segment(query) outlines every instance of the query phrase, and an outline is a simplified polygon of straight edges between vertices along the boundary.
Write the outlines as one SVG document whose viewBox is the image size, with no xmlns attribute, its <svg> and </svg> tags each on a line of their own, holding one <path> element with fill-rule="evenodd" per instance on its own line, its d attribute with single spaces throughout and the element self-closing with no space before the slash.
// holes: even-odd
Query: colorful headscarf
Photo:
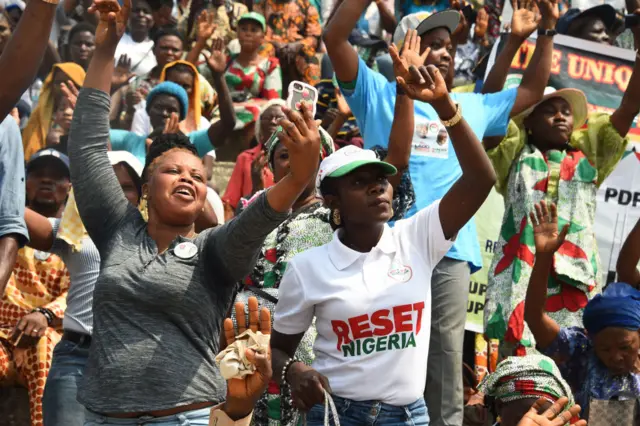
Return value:
<svg viewBox="0 0 640 426">
<path fill-rule="evenodd" d="M 182 64 L 187 66 L 192 70 L 194 77 L 193 89 L 191 94 L 189 96 L 189 106 L 187 116 L 187 120 L 192 121 L 191 125 L 194 129 L 198 129 L 200 124 L 201 115 L 200 78 L 197 68 L 189 62 L 183 60 L 179 60 L 170 63 L 165 66 L 161 72 L 160 81 L 162 82 L 166 81 L 166 72 L 178 64 Z"/>
<path fill-rule="evenodd" d="M 530 398 L 535 399 L 544 398 L 553 403 L 562 397 L 567 397 L 569 401 L 565 408 L 569 408 L 575 404 L 572 392 L 568 384 L 563 378 L 558 368 L 552 359 L 543 355 L 528 355 L 521 357 L 512 356 L 499 363 L 495 372 L 485 377 L 479 386 L 480 391 L 502 402 L 508 402 Z"/>
<path fill-rule="evenodd" d="M 587 305 L 583 314 L 583 323 L 589 335 L 593 336 L 605 328 L 612 327 L 617 327 L 636 331 L 640 329 L 640 292 L 629 284 L 618 282 L 609 285 L 602 294 L 596 295 Z"/>
<path fill-rule="evenodd" d="M 55 74 L 58 70 L 65 73 L 79 88 L 83 85 L 85 77 L 85 70 L 80 66 L 74 63 L 67 62 L 65 63 L 55 64 L 44 82 L 39 98 L 37 106 L 33 111 L 27 124 L 23 132 L 23 143 L 25 159 L 28 159 L 35 153 L 46 146 L 46 138 L 50 130 L 54 113 L 54 103 L 52 86 Z"/>
<path fill-rule="evenodd" d="M 335 148 L 333 140 L 329 134 L 322 128 L 318 127 L 321 139 L 320 154 L 320 160 L 321 160 L 335 152 Z M 279 145 L 280 141 L 277 134 L 283 129 L 279 126 L 270 138 L 265 144 L 267 153 L 268 165 L 272 172 L 274 171 L 274 155 L 276 147 Z"/>
</svg>

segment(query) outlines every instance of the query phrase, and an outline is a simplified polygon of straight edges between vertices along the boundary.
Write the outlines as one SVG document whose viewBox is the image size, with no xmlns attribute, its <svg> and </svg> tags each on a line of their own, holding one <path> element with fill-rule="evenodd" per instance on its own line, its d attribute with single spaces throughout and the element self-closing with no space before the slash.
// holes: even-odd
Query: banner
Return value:
<svg viewBox="0 0 640 426">
<path fill-rule="evenodd" d="M 591 112 L 600 111 L 611 113 L 619 106 L 630 79 L 635 59 L 635 52 L 559 35 L 554 38 L 554 46 L 551 75 L 548 85 L 556 89 L 569 88 L 580 89 L 586 94 Z M 615 269 L 619 251 L 627 236 L 640 216 L 640 130 L 635 119 L 629 134 L 630 143 L 625 156 L 614 171 L 601 186 L 597 194 L 595 229 L 601 260 L 601 270 L 607 282 L 615 281 Z M 488 274 L 494 251 L 502 249 L 496 245 L 504 211 L 503 198 L 493 191 L 475 217 L 483 260 L 483 269 L 472 275 L 469 290 L 466 330 L 483 333 L 483 312 Z M 535 47 L 535 37 L 526 41 L 514 59 L 506 83 L 507 88 L 517 86 L 529 64 Z M 502 39 L 494 45 L 487 70 L 491 70 L 497 54 L 504 44 Z"/>
</svg>

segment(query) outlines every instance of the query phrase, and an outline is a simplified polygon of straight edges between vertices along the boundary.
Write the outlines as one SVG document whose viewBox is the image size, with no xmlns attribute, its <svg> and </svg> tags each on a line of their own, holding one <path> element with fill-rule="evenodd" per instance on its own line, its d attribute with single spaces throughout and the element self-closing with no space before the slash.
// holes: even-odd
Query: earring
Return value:
<svg viewBox="0 0 640 426">
<path fill-rule="evenodd" d="M 393 207 L 391 207 L 391 218 L 393 218 L 395 214 Z"/>
<path fill-rule="evenodd" d="M 141 214 L 141 215 L 146 222 L 148 221 L 148 197 L 146 193 L 145 192 L 142 197 L 138 207 L 138 209 Z"/>
<path fill-rule="evenodd" d="M 341 218 L 340 213 L 338 209 L 335 209 L 332 214 L 332 219 L 335 225 L 338 226 L 341 224 Z"/>
</svg>

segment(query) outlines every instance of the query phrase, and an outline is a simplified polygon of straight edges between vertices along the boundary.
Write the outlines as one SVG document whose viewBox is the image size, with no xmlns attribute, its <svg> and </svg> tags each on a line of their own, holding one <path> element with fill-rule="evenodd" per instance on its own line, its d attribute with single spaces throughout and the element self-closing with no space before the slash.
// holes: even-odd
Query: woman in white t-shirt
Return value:
<svg viewBox="0 0 640 426">
<path fill-rule="evenodd" d="M 331 242 L 300 254 L 291 260 L 281 283 L 271 343 L 274 375 L 282 386 L 290 386 L 294 406 L 307 413 L 307 423 L 312 426 L 323 424 L 325 391 L 332 395 L 342 425 L 377 424 L 386 425 L 399 424 L 428 425 L 429 419 L 423 396 L 427 366 L 431 316 L 431 271 L 449 250 L 459 229 L 471 219 L 487 197 L 496 179 L 492 166 L 476 136 L 461 115 L 460 107 L 451 100 L 440 72 L 433 66 L 408 69 L 406 65 L 398 80 L 396 102 L 409 102 L 408 117 L 396 114 L 393 125 L 407 126 L 406 138 L 392 139 L 388 150 L 398 149 L 401 144 L 410 145 L 413 133 L 413 99 L 430 103 L 446 127 L 460 164 L 462 175 L 441 200 L 437 200 L 408 219 L 397 221 L 392 229 L 386 222 L 394 215 L 391 207 L 392 189 L 387 178 L 396 174 L 395 167 L 378 159 L 373 152 L 349 145 L 328 157 L 321 163 L 316 184 L 331 212 L 331 220 L 337 229 Z M 297 345 L 315 315 L 318 334 L 314 347 L 316 358 L 311 368 L 293 358 Z M 407 61 L 398 61 L 397 52 L 392 48 L 398 66 Z"/>
</svg>

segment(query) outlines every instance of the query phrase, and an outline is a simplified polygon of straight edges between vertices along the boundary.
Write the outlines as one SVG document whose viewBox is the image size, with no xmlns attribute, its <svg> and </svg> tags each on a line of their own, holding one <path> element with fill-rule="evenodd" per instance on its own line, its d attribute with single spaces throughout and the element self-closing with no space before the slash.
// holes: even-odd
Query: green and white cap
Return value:
<svg viewBox="0 0 640 426">
<path fill-rule="evenodd" d="M 249 12 L 240 16 L 238 22 L 240 22 L 244 20 L 251 20 L 259 23 L 264 31 L 266 31 L 266 21 L 264 16 L 259 13 L 255 12 Z"/>
<path fill-rule="evenodd" d="M 324 178 L 328 177 L 335 178 L 344 176 L 363 166 L 372 164 L 379 165 L 388 176 L 396 175 L 397 169 L 392 165 L 380 160 L 372 150 L 365 150 L 353 145 L 349 145 L 340 149 L 327 157 L 321 162 L 316 179 L 316 187 L 318 194 L 322 195 L 320 189 L 321 184 Z"/>
</svg>

